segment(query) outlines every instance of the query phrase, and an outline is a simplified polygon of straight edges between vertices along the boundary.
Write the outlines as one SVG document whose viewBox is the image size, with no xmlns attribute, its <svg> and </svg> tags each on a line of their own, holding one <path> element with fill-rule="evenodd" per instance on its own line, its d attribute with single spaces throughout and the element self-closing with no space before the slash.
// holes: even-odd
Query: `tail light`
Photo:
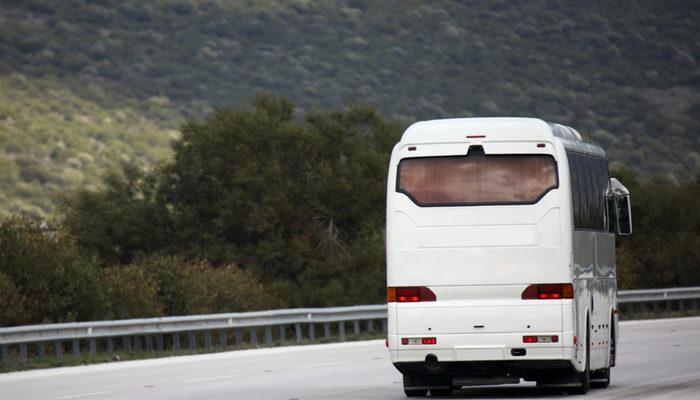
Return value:
<svg viewBox="0 0 700 400">
<path fill-rule="evenodd" d="M 387 302 L 427 302 L 436 301 L 436 295 L 429 288 L 425 287 L 388 287 L 387 292 Z"/>
<path fill-rule="evenodd" d="M 558 336 L 556 335 L 548 335 L 544 336 L 523 336 L 523 343 L 558 343 Z"/>
<path fill-rule="evenodd" d="M 573 299 L 573 285 L 570 283 L 565 283 L 563 284 L 534 284 L 530 285 L 523 291 L 521 296 L 523 300 L 544 299 Z"/>
<path fill-rule="evenodd" d="M 436 345 L 438 340 L 434 337 L 421 337 L 423 338 L 411 337 L 413 338 L 403 337 L 405 338 L 401 338 L 401 344 L 404 345 Z"/>
</svg>

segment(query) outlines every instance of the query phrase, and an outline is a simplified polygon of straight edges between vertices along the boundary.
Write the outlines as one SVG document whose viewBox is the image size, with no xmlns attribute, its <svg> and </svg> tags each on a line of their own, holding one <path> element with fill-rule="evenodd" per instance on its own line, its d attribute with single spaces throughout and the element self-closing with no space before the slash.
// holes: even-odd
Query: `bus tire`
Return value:
<svg viewBox="0 0 700 400">
<path fill-rule="evenodd" d="M 406 397 L 423 397 L 427 395 L 428 391 L 427 389 L 410 389 L 404 388 L 404 392 Z"/>
<path fill-rule="evenodd" d="M 586 337 L 585 368 L 583 372 L 578 373 L 578 377 L 580 382 L 580 386 L 570 389 L 569 392 L 571 394 L 576 394 L 581 395 L 586 394 L 589 390 L 591 385 L 590 378 L 590 323 L 587 317 L 586 324 L 587 330 Z"/>
<path fill-rule="evenodd" d="M 416 384 L 415 380 L 411 375 L 405 374 L 403 376 L 403 386 L 404 392 L 406 397 L 422 397 L 427 395 L 429 389 L 415 388 Z"/>
</svg>

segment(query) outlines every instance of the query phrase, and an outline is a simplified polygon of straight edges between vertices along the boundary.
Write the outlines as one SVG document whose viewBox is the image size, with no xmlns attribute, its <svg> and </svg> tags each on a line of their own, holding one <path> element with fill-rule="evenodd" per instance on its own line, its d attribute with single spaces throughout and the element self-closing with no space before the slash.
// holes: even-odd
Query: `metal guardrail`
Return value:
<svg viewBox="0 0 700 400">
<path fill-rule="evenodd" d="M 98 351 L 110 353 L 115 352 L 115 338 L 120 338 L 122 351 L 178 351 L 182 349 L 181 342 L 186 339 L 186 349 L 193 351 L 200 346 L 212 350 L 214 343 L 212 332 L 218 331 L 217 346 L 225 347 L 257 346 L 260 340 L 267 345 L 320 339 L 344 341 L 346 337 L 346 328 L 350 325 L 355 336 L 363 332 L 362 322 L 365 332 L 386 332 L 387 317 L 386 304 L 347 307 L 292 309 L 190 316 L 36 325 L 0 328 L 0 361 L 8 362 L 14 354 L 22 362 L 26 362 L 31 356 L 44 357 L 48 348 L 57 357 L 62 357 L 66 349 L 77 357 L 84 349 L 94 356 Z M 700 298 L 700 287 L 618 291 L 618 307 L 624 316 L 632 316 L 637 312 L 645 313 L 649 307 L 658 312 L 660 304 L 665 304 L 667 312 L 676 309 L 683 312 L 687 306 L 697 309 Z"/>
<path fill-rule="evenodd" d="M 376 305 L 327 308 L 288 309 L 252 312 L 156 318 L 35 325 L 0 328 L 0 362 L 10 361 L 10 348 L 14 348 L 20 361 L 25 363 L 30 356 L 44 357 L 48 347 L 58 357 L 62 357 L 67 348 L 77 357 L 85 347 L 92 356 L 99 351 L 115 352 L 115 338 L 121 338 L 121 346 L 124 351 L 145 351 L 181 350 L 182 339 L 186 340 L 186 349 L 193 351 L 200 346 L 210 350 L 214 344 L 212 331 L 219 331 L 217 345 L 221 347 L 235 346 L 239 348 L 245 345 L 256 346 L 261 339 L 267 344 L 288 343 L 289 339 L 300 343 L 306 339 L 346 340 L 346 325 L 351 324 L 354 335 L 359 335 L 363 330 L 360 322 L 365 322 L 364 331 L 374 332 L 377 326 L 386 331 L 387 306 Z"/>
<path fill-rule="evenodd" d="M 633 317 L 637 313 L 647 313 L 650 307 L 653 312 L 658 312 L 663 303 L 666 311 L 673 311 L 675 305 L 675 309 L 682 312 L 686 310 L 687 306 L 691 308 L 697 309 L 700 301 L 700 287 L 686 287 L 683 288 L 647 289 L 637 290 L 631 290 L 619 291 L 617 296 L 618 308 L 622 314 L 628 317 Z"/>
</svg>

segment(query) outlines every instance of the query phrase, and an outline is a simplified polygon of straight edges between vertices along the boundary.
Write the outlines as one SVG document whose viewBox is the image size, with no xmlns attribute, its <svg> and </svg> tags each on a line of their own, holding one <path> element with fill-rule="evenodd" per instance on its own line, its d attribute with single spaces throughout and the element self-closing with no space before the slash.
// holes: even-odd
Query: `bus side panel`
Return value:
<svg viewBox="0 0 700 400">
<path fill-rule="evenodd" d="M 616 307 L 617 284 L 615 270 L 615 237 L 613 233 L 607 232 L 600 232 L 596 234 L 597 241 L 596 268 L 597 290 L 597 297 L 596 301 L 600 303 L 598 320 L 601 327 L 598 331 L 599 335 L 595 340 L 599 340 L 601 344 L 600 349 L 600 363 L 596 364 L 603 368 L 611 366 L 610 352 L 611 340 L 611 330 L 617 333 L 617 325 L 614 310 Z"/>
<path fill-rule="evenodd" d="M 590 332 L 590 364 L 591 371 L 609 366 L 610 332 L 611 324 L 615 324 L 615 318 L 611 320 L 612 310 L 615 306 L 616 298 L 616 282 L 614 272 L 615 255 L 614 234 L 595 231 L 579 230 L 574 232 L 574 284 L 576 319 L 576 334 L 578 338 L 576 368 L 582 371 L 585 365 L 585 340 L 587 332 Z M 590 327 L 586 326 L 586 317 L 589 317 Z"/>
<path fill-rule="evenodd" d="M 585 340 L 591 340 L 586 337 L 587 331 L 587 327 L 586 320 L 592 321 L 592 313 L 595 311 L 592 306 L 592 296 L 594 292 L 595 278 L 594 272 L 595 266 L 595 232 L 582 230 L 573 232 L 573 257 L 575 316 L 575 330 L 577 338 L 577 342 L 576 355 L 574 365 L 578 371 L 583 371 L 585 368 L 585 352 L 586 344 Z"/>
</svg>

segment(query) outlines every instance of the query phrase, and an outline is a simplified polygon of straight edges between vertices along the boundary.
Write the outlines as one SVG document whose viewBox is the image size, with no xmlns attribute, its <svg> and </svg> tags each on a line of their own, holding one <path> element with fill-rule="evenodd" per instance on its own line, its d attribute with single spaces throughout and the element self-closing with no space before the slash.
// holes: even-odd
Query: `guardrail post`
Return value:
<svg viewBox="0 0 700 400">
<path fill-rule="evenodd" d="M 282 343 L 286 342 L 286 326 L 284 325 L 280 325 L 279 328 L 279 334 L 280 342 Z"/>
<path fill-rule="evenodd" d="M 211 332 L 210 330 L 206 330 L 204 333 L 204 341 L 205 349 L 210 350 L 212 347 L 212 337 Z"/>
<path fill-rule="evenodd" d="M 80 356 L 80 343 L 79 339 L 73 339 L 72 342 L 72 352 L 73 356 Z"/>
<path fill-rule="evenodd" d="M 196 347 L 195 338 L 195 332 L 191 331 L 189 331 L 188 333 L 187 331 L 188 337 L 188 346 L 190 351 L 195 351 Z"/>
<path fill-rule="evenodd" d="M 106 349 L 107 353 L 113 353 L 114 351 L 114 341 L 112 337 L 108 337 L 107 340 L 106 345 Z"/>
<path fill-rule="evenodd" d="M 219 344 L 221 348 L 225 348 L 227 345 L 227 330 L 225 329 L 221 329 L 219 333 Z"/>
<path fill-rule="evenodd" d="M 266 344 L 271 345 L 273 344 L 272 331 L 272 326 L 269 326 L 269 325 L 265 327 L 265 332 Z"/>
<path fill-rule="evenodd" d="M 250 330 L 250 344 L 253 346 L 257 346 L 257 331 L 256 327 L 252 327 Z"/>
<path fill-rule="evenodd" d="M 148 352 L 152 352 L 153 350 L 153 343 L 152 336 L 149 334 L 144 336 L 146 351 Z"/>
<path fill-rule="evenodd" d="M 158 352 L 162 352 L 164 349 L 164 338 L 162 334 L 158 334 L 156 337 L 156 347 Z"/>
<path fill-rule="evenodd" d="M 25 343 L 20 343 L 19 346 L 19 358 L 21 363 L 26 363 L 28 358 L 27 355 L 27 344 Z"/>
<path fill-rule="evenodd" d="M 368 332 L 373 332 L 374 330 L 374 322 L 372 319 L 368 319 L 366 323 L 366 328 Z"/>
<path fill-rule="evenodd" d="M 175 332 L 173 333 L 172 334 L 172 347 L 173 351 L 180 351 L 180 334 L 179 332 Z"/>
<path fill-rule="evenodd" d="M 61 358 L 63 354 L 63 342 L 58 340 L 54 342 L 54 353 L 56 358 Z"/>
<path fill-rule="evenodd" d="M 313 323 L 309 323 L 308 327 L 309 333 L 309 340 L 314 341 L 315 339 L 315 324 Z"/>
<path fill-rule="evenodd" d="M 382 328 L 382 332 L 387 332 L 387 318 L 386 320 L 385 318 L 381 320 Z"/>
<path fill-rule="evenodd" d="M 330 323 L 326 322 L 323 324 L 324 330 L 324 336 L 326 339 L 330 339 L 331 336 L 330 331 Z"/>
<path fill-rule="evenodd" d="M 237 348 L 241 348 L 242 344 L 242 333 L 240 328 L 236 328 L 234 332 L 235 332 L 235 336 L 236 346 Z"/>
<path fill-rule="evenodd" d="M 303 337 L 300 323 L 295 323 L 295 328 L 296 340 L 299 344 L 303 339 Z"/>
<path fill-rule="evenodd" d="M 131 350 L 131 338 L 128 336 L 123 336 L 122 338 L 122 342 L 123 350 L 126 352 L 130 352 Z"/>
<path fill-rule="evenodd" d="M 672 301 L 668 300 L 670 301 L 666 301 L 666 308 L 667 312 L 671 312 L 672 310 Z"/>
<path fill-rule="evenodd" d="M 45 343 L 43 342 L 40 342 L 36 343 L 37 356 L 39 359 L 43 359 L 45 356 Z"/>
<path fill-rule="evenodd" d="M 341 341 L 344 341 L 345 339 L 345 321 L 340 321 L 339 324 L 339 336 Z"/>
<path fill-rule="evenodd" d="M 681 312 L 685 311 L 685 300 L 682 299 L 678 301 L 678 306 L 679 312 Z"/>
<path fill-rule="evenodd" d="M 5 363 L 10 361 L 9 360 L 8 345 L 0 345 L 0 361 Z"/>
<path fill-rule="evenodd" d="M 354 334 L 357 336 L 361 335 L 360 334 L 360 322 L 359 320 L 355 320 L 354 322 L 353 320 L 354 330 Z"/>
<path fill-rule="evenodd" d="M 91 356 L 95 356 L 97 351 L 97 347 L 96 338 L 90 338 L 89 341 L 89 351 Z"/>
<path fill-rule="evenodd" d="M 141 343 L 141 337 L 140 335 L 136 335 L 134 338 L 134 351 L 137 352 L 141 352 L 142 348 Z"/>
</svg>

